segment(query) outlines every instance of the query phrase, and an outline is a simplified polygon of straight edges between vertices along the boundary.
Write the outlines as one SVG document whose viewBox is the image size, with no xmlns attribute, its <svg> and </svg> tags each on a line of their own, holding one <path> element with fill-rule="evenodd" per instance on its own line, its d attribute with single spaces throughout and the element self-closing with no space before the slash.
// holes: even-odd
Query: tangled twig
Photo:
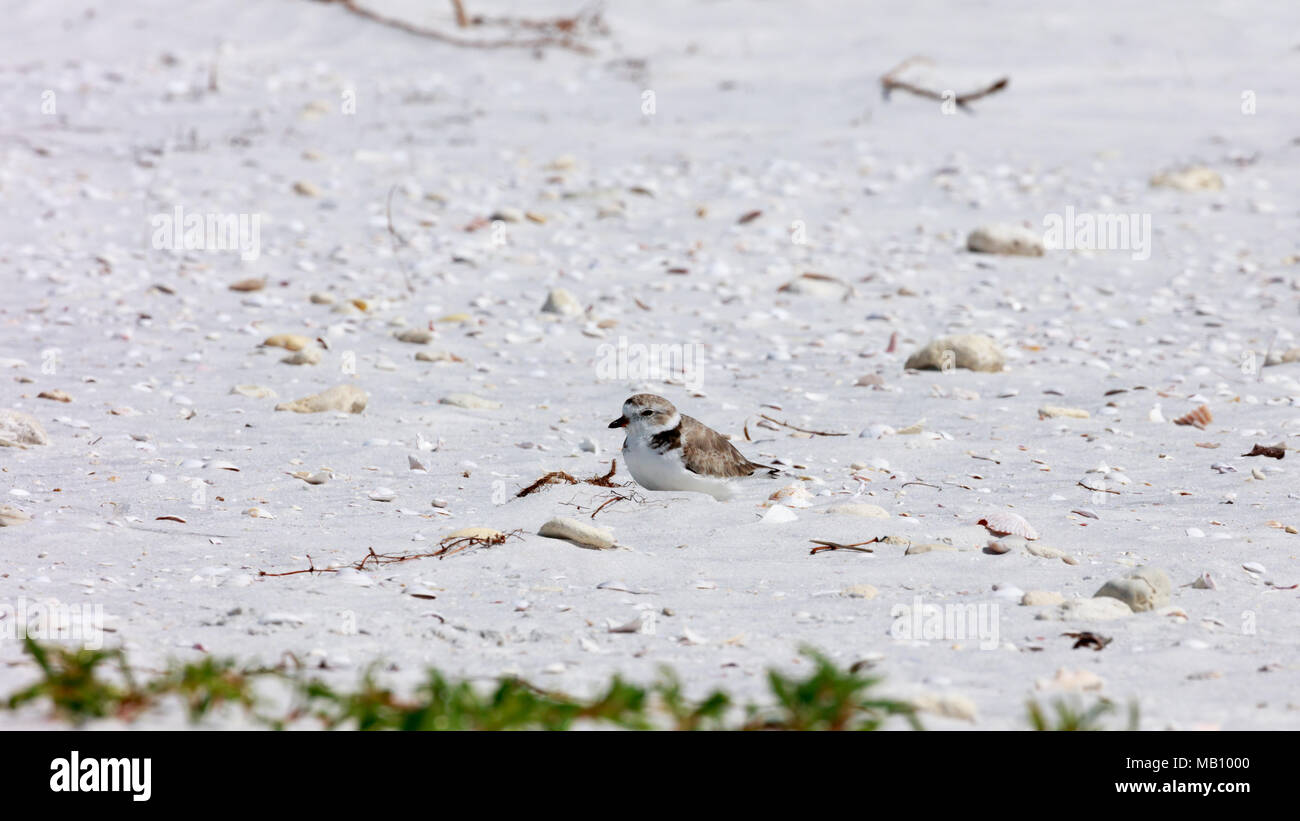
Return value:
<svg viewBox="0 0 1300 821">
<path fill-rule="evenodd" d="M 765 414 L 759 414 L 761 418 L 786 428 L 816 436 L 845 436 L 849 434 L 841 433 L 817 431 L 801 428 L 773 418 Z"/>
<path fill-rule="evenodd" d="M 401 554 L 377 554 L 371 546 L 366 556 L 350 565 L 351 569 L 360 571 L 367 569 L 368 563 L 376 567 L 426 558 L 443 558 L 460 553 L 474 547 L 499 545 L 511 538 L 521 538 L 522 530 L 517 529 L 506 533 L 500 533 L 490 536 L 449 536 L 439 542 L 439 549 L 433 552 Z M 277 573 L 259 571 L 259 577 L 281 577 L 309 573 L 337 573 L 341 568 L 316 568 L 310 555 L 306 555 L 309 567 L 302 569 Z"/>
<path fill-rule="evenodd" d="M 959 108 L 970 113 L 968 104 L 983 97 L 1004 90 L 1009 84 L 1009 77 L 1003 77 L 982 88 L 962 94 L 957 94 L 949 90 L 940 92 L 900 79 L 899 75 L 908 67 L 919 64 L 934 64 L 928 58 L 917 56 L 907 59 L 883 75 L 880 80 L 884 99 L 888 100 L 891 92 L 895 90 L 903 90 L 918 96 L 943 102 L 951 101 Z"/>
<path fill-rule="evenodd" d="M 554 484 L 588 484 L 601 487 L 613 488 L 623 486 L 611 480 L 616 470 L 617 460 L 612 458 L 609 471 L 602 476 L 593 476 L 586 479 L 580 480 L 563 471 L 550 471 L 526 487 L 517 492 L 516 498 L 527 496 L 547 485 Z"/>
</svg>

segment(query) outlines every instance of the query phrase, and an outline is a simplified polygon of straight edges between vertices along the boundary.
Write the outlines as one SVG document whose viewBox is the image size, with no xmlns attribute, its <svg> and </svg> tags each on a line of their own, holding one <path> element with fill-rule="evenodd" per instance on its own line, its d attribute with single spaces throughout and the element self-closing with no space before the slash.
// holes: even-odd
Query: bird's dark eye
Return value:
<svg viewBox="0 0 1300 821">
<path fill-rule="evenodd" d="M 643 416 L 648 416 L 653 414 L 653 410 L 651 409 L 646 409 L 641 412 L 642 417 Z"/>
</svg>

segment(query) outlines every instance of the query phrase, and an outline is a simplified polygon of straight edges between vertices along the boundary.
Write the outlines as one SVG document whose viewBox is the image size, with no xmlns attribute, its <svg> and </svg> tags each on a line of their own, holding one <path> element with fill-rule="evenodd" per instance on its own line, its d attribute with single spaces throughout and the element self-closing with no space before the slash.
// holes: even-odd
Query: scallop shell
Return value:
<svg viewBox="0 0 1300 821">
<path fill-rule="evenodd" d="M 977 524 L 985 526 L 989 531 L 997 535 L 1013 535 L 1022 537 L 1028 540 L 1038 540 L 1038 533 L 1024 518 L 1017 514 L 1009 511 L 995 511 L 980 519 Z"/>
<path fill-rule="evenodd" d="M 1212 415 L 1207 405 L 1202 405 L 1189 413 L 1173 420 L 1175 425 L 1194 426 L 1203 430 L 1213 421 Z"/>
</svg>

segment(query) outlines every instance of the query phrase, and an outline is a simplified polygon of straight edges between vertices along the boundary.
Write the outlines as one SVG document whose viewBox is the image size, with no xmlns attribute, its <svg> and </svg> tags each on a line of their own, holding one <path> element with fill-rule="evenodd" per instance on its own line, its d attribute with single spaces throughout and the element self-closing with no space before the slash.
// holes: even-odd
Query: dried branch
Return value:
<svg viewBox="0 0 1300 821">
<path fill-rule="evenodd" d="M 761 418 L 781 426 L 800 432 L 818 436 L 844 436 L 849 435 L 846 433 L 827 432 L 804 429 L 773 418 L 765 414 L 759 414 Z"/>
<path fill-rule="evenodd" d="M 819 546 L 810 549 L 810 555 L 815 555 L 820 552 L 842 550 L 848 550 L 856 552 L 869 553 L 873 553 L 874 549 L 861 547 L 863 545 L 872 544 L 881 542 L 885 539 L 879 536 L 863 542 L 851 544 L 843 544 L 826 540 L 809 540 L 814 544 Z"/>
<path fill-rule="evenodd" d="M 591 20 L 599 24 L 599 10 L 591 13 L 584 12 L 572 18 L 561 18 L 548 27 L 534 26 L 545 31 L 557 31 L 561 34 L 548 34 L 526 39 L 509 38 L 501 39 L 473 39 L 449 34 L 440 30 L 419 26 L 403 20 L 386 16 L 365 7 L 355 0 L 322 0 L 340 4 L 347 10 L 359 16 L 404 32 L 460 47 L 488 49 L 511 48 L 539 49 L 549 47 L 561 48 L 585 55 L 592 55 L 596 52 L 588 46 L 575 40 L 568 32 L 578 30 L 580 21 Z M 463 10 L 458 8 L 458 24 Z M 473 22 L 480 22 L 477 17 Z"/>
<path fill-rule="evenodd" d="M 378 554 L 370 547 L 366 556 L 349 566 L 358 571 L 367 569 L 367 563 L 373 564 L 375 567 L 426 558 L 443 558 L 460 553 L 474 547 L 499 545 L 511 538 L 522 538 L 522 530 L 517 529 L 509 532 L 486 537 L 474 536 L 457 537 L 449 536 L 440 541 L 438 550 L 426 553 Z M 277 573 L 259 571 L 259 577 L 281 577 L 309 573 L 338 573 L 340 568 L 316 568 L 312 559 L 308 554 L 308 568 Z"/>
<path fill-rule="evenodd" d="M 563 483 L 572 485 L 581 483 L 610 488 L 624 486 L 610 480 L 616 471 L 617 459 L 612 459 L 609 471 L 603 476 L 593 476 L 586 479 L 580 480 L 563 471 L 552 471 L 544 475 L 517 493 L 516 498 L 523 497 L 535 492 L 546 485 Z"/>
</svg>

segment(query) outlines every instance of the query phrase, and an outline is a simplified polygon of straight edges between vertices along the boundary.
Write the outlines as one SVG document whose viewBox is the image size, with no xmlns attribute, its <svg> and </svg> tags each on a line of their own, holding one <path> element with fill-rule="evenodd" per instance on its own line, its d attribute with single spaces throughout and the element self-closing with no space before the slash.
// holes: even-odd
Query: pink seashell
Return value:
<svg viewBox="0 0 1300 821">
<path fill-rule="evenodd" d="M 987 515 L 979 520 L 978 524 L 985 526 L 989 531 L 997 535 L 1013 535 L 1022 537 L 1028 540 L 1038 540 L 1038 533 L 1024 518 L 1017 514 L 1009 511 L 997 511 Z"/>
</svg>

